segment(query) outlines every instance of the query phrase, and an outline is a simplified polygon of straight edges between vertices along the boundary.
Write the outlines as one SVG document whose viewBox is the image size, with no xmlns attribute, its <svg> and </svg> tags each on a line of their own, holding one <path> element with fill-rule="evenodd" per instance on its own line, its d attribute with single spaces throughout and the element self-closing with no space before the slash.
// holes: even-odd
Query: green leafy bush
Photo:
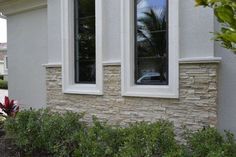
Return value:
<svg viewBox="0 0 236 157">
<path fill-rule="evenodd" d="M 6 131 L 8 135 L 16 139 L 16 143 L 20 150 L 21 150 L 27 154 L 33 154 L 44 153 L 55 154 L 55 156 L 67 156 L 73 153 L 72 151 L 77 147 L 73 140 L 73 135 L 79 130 L 83 130 L 84 124 L 80 121 L 82 116 L 80 114 L 67 112 L 66 114 L 52 113 L 47 110 L 40 110 L 36 111 L 32 110 L 24 111 L 18 113 L 15 119 L 11 118 L 7 119 L 4 125 Z"/>
<path fill-rule="evenodd" d="M 147 157 L 156 156 L 162 156 L 172 150 L 177 150 L 177 144 L 174 137 L 175 137 L 172 124 L 169 123 L 165 121 L 160 121 L 155 123 L 149 124 L 145 122 L 138 123 L 134 124 L 127 128 L 123 130 L 124 143 L 120 149 L 119 154 L 121 157 L 125 156 L 129 157 L 143 156 Z"/>
<path fill-rule="evenodd" d="M 0 75 L 0 80 L 4 80 L 4 75 Z"/>
<path fill-rule="evenodd" d="M 19 149 L 27 155 L 36 156 L 35 154 L 42 156 L 69 157 L 236 157 L 236 146 L 233 135 L 227 131 L 225 135 L 221 135 L 215 128 L 207 128 L 194 133 L 188 133 L 187 145 L 181 145 L 175 140 L 175 136 L 173 130 L 173 125 L 166 121 L 160 121 L 153 123 L 141 122 L 132 124 L 129 126 L 124 128 L 119 126 L 111 126 L 103 122 L 99 122 L 97 118 L 93 118 L 93 125 L 88 125 L 81 121 L 82 116 L 81 114 L 68 112 L 64 114 L 53 113 L 48 110 L 30 110 L 19 112 L 15 119 L 9 118 L 4 125 L 7 135 L 14 138 Z"/>
<path fill-rule="evenodd" d="M 189 148 L 190 148 L 193 157 L 236 157 L 236 144 L 234 140 L 234 136 L 230 132 L 226 132 L 225 135 L 221 135 L 215 128 L 205 128 L 193 134 L 190 134 L 187 139 Z"/>
<path fill-rule="evenodd" d="M 174 137 L 173 128 L 172 124 L 165 121 L 161 121 L 151 124 L 144 122 L 137 123 L 133 124 L 126 128 L 116 127 L 112 127 L 106 124 L 99 122 L 95 117 L 93 124 L 93 126 L 88 128 L 85 132 L 79 132 L 76 139 L 82 143 L 75 151 L 75 156 L 88 157 L 86 156 L 97 157 L 147 157 L 168 155 L 172 151 L 178 151 L 179 147 L 176 142 Z"/>
<path fill-rule="evenodd" d="M 0 89 L 8 89 L 8 81 L 2 80 L 0 78 Z"/>
<path fill-rule="evenodd" d="M 122 135 L 123 129 L 115 127 L 108 126 L 106 123 L 102 123 L 100 122 L 95 118 L 93 118 L 93 126 L 89 127 L 88 126 L 86 130 L 80 130 L 78 133 L 75 137 L 76 141 L 82 144 L 80 144 L 75 151 L 74 156 L 83 157 L 110 157 L 117 156 L 120 147 L 123 143 L 123 137 Z"/>
</svg>

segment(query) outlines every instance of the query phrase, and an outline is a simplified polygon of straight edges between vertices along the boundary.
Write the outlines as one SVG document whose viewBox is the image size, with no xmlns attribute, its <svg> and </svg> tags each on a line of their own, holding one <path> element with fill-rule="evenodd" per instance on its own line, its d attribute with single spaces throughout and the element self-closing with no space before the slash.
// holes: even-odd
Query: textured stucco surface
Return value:
<svg viewBox="0 0 236 157">
<path fill-rule="evenodd" d="M 121 94 L 120 66 L 116 65 L 104 66 L 104 96 L 80 95 L 64 94 L 62 93 L 61 74 L 61 67 L 47 68 L 46 80 L 47 84 L 47 106 L 56 111 L 62 111 L 69 110 L 86 113 L 85 119 L 91 122 L 91 116 L 94 115 L 103 120 L 107 120 L 108 123 L 115 124 L 125 125 L 131 122 L 142 121 L 148 121 L 152 122 L 161 119 L 166 119 L 174 123 L 178 134 L 181 128 L 184 126 L 190 129 L 195 130 L 207 125 L 216 126 L 217 122 L 217 64 L 180 64 L 180 95 L 179 99 L 142 98 L 134 97 L 122 97 Z"/>
</svg>

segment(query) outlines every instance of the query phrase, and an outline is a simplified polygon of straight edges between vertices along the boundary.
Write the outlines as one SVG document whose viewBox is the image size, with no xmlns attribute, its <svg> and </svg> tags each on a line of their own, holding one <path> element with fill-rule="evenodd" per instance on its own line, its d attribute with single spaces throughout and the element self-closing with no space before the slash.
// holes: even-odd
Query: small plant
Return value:
<svg viewBox="0 0 236 157">
<path fill-rule="evenodd" d="M 5 95 L 4 104 L 0 103 L 0 109 L 2 110 L 1 114 L 2 112 L 2 115 L 6 115 L 11 117 L 15 117 L 18 111 L 19 111 L 19 107 L 18 102 L 14 100 L 11 100 L 6 96 Z"/>
<path fill-rule="evenodd" d="M 15 117 L 17 113 L 19 110 L 19 106 L 17 102 L 17 101 L 12 100 L 10 101 L 8 97 L 5 97 L 4 101 L 6 102 L 4 104 L 0 103 L 0 137 L 6 134 L 5 133 L 5 132 L 3 128 L 4 122 L 6 121 L 7 117 Z"/>
</svg>

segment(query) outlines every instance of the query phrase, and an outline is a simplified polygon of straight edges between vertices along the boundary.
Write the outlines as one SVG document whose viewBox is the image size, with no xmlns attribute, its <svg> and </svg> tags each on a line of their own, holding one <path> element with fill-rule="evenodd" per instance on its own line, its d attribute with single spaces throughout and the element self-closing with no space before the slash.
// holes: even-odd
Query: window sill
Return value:
<svg viewBox="0 0 236 157">
<path fill-rule="evenodd" d="M 144 85 L 134 85 L 127 88 L 122 91 L 122 96 L 137 97 L 141 97 L 158 98 L 166 98 L 175 99 L 179 98 L 179 94 L 178 89 L 177 87 L 173 88 L 172 88 L 169 86 L 164 86 L 166 85 L 160 86 L 148 85 L 142 86 Z"/>
<path fill-rule="evenodd" d="M 96 86 L 98 85 L 93 84 L 95 85 L 91 84 L 71 84 L 73 85 L 69 85 L 65 87 L 63 87 L 63 93 L 66 94 L 74 94 L 89 95 L 103 95 L 103 94 L 102 90 L 98 90 L 100 89 Z"/>
</svg>

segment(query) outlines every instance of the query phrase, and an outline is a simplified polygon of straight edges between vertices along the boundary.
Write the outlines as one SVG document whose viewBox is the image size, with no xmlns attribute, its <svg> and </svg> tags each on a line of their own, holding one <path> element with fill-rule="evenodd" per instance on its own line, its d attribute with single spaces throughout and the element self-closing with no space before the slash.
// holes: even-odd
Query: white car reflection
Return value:
<svg viewBox="0 0 236 157">
<path fill-rule="evenodd" d="M 160 75 L 160 73 L 156 72 L 150 72 L 145 74 L 137 80 L 138 85 L 140 83 L 144 84 L 142 83 L 160 83 L 160 78 L 161 80 Z"/>
</svg>

